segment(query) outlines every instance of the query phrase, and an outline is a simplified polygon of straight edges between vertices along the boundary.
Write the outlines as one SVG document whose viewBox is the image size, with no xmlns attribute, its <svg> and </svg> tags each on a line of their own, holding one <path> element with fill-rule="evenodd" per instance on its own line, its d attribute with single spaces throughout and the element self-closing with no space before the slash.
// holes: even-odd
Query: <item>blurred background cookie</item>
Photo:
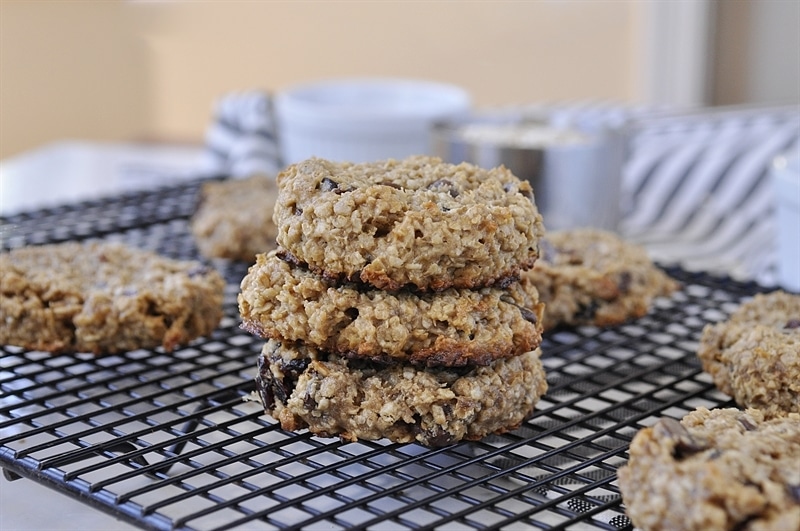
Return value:
<svg viewBox="0 0 800 531">
<path fill-rule="evenodd" d="M 679 286 L 651 261 L 644 249 L 626 241 L 614 233 L 598 229 L 580 228 L 547 233 L 541 244 L 541 256 L 532 269 L 522 273 L 523 278 L 535 286 L 539 293 L 539 300 L 545 303 L 544 326 L 547 331 L 562 325 L 570 326 L 581 325 L 609 326 L 620 324 L 630 319 L 642 317 L 647 313 L 654 298 L 671 294 Z"/>
<path fill-rule="evenodd" d="M 160 346 L 168 351 L 197 337 L 209 334 L 219 323 L 222 317 L 224 280 L 216 271 L 195 261 L 178 261 L 119 243 L 69 243 L 27 247 L 0 254 L 0 343 L 56 353 L 71 352 L 112 353 Z"/>
<path fill-rule="evenodd" d="M 740 406 L 761 409 L 768 416 L 778 416 L 791 412 L 800 413 L 800 295 L 787 293 L 779 290 L 768 294 L 758 294 L 751 300 L 744 303 L 725 321 L 714 324 L 709 324 L 704 327 L 698 351 L 704 370 L 710 373 L 716 386 L 724 393 L 732 397 Z"/>
<path fill-rule="evenodd" d="M 257 175 L 247 178 L 205 183 L 202 187 L 198 207 L 191 219 L 191 230 L 199 250 L 205 256 L 211 258 L 223 258 L 254 263 L 256 254 L 274 249 L 277 228 L 272 219 L 277 193 L 274 178 L 264 175 Z"/>
</svg>

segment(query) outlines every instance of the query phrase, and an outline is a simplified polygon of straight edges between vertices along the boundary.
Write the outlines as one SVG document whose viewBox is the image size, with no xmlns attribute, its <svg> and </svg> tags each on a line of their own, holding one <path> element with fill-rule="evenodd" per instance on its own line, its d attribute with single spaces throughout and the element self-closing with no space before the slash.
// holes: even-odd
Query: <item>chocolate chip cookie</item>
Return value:
<svg viewBox="0 0 800 531">
<path fill-rule="evenodd" d="M 648 530 L 796 530 L 800 528 L 800 415 L 792 414 L 767 421 L 759 410 L 714 409 L 699 408 L 679 421 L 666 417 L 639 432 L 631 442 L 629 463 L 618 470 L 619 485 L 628 516 L 639 529 Z"/>
<path fill-rule="evenodd" d="M 0 343 L 49 352 L 86 352 L 101 354 L 161 346 L 168 351 L 199 336 L 208 334 L 217 326 L 222 316 L 224 280 L 216 271 L 197 262 L 179 261 L 117 243 L 69 243 L 15 249 L 0 255 Z"/>
<path fill-rule="evenodd" d="M 495 361 L 483 367 L 417 367 L 407 364 L 386 364 L 360 359 L 352 359 L 285 342 L 270 340 L 265 344 L 259 362 L 257 381 L 260 397 L 267 413 L 280 422 L 283 429 L 294 431 L 305 428 L 318 435 L 326 437 L 338 436 L 347 441 L 386 439 L 396 442 L 417 442 L 429 446 L 443 446 L 463 440 L 476 440 L 493 433 L 500 433 L 514 429 L 532 413 L 534 406 L 548 388 L 538 351 Z"/>
<path fill-rule="evenodd" d="M 525 289 L 516 282 L 505 288 L 485 288 L 473 290 L 451 288 L 442 292 L 384 291 L 352 283 L 339 284 L 281 259 L 280 250 L 260 255 L 240 284 L 239 308 L 245 329 L 263 338 L 302 342 L 320 349 L 349 357 L 371 358 L 375 360 L 400 360 L 429 365 L 486 365 L 496 359 L 510 357 L 535 349 L 540 344 L 542 305 L 535 299 L 535 289 Z"/>
<path fill-rule="evenodd" d="M 518 276 L 519 271 L 531 267 L 538 256 L 538 242 L 544 230 L 529 182 L 519 179 L 503 167 L 487 170 L 468 164 L 447 164 L 436 158 L 420 157 L 358 164 L 332 162 L 315 158 L 290 166 L 277 176 L 279 195 L 274 219 L 279 228 L 277 239 L 280 246 L 313 271 L 332 279 L 364 282 L 383 290 L 396 290 L 410 286 L 416 289 L 437 291 L 449 288 L 476 288 L 507 283 Z"/>
<path fill-rule="evenodd" d="M 698 351 L 704 370 L 710 374 L 719 390 L 732 397 L 741 406 L 761 409 L 768 416 L 776 416 L 791 412 L 800 413 L 800 295 L 777 291 L 767 294 L 760 294 L 740 306 L 727 321 L 708 325 L 704 328 Z"/>
<path fill-rule="evenodd" d="M 561 326 L 591 325 L 605 327 L 619 324 L 628 320 L 641 317 L 647 313 L 654 297 L 670 295 L 679 285 L 652 262 L 644 249 L 628 242 L 611 232 L 596 229 L 582 228 L 548 233 L 541 243 L 541 255 L 534 268 L 521 275 L 537 288 L 540 300 L 545 303 L 544 328 L 548 330 Z"/>
<path fill-rule="evenodd" d="M 222 258 L 253 263 L 256 254 L 269 251 L 276 248 L 277 228 L 272 218 L 277 197 L 277 187 L 273 177 L 259 175 L 243 179 L 231 179 L 219 182 L 209 182 L 203 184 L 197 209 L 191 219 L 190 228 L 198 248 L 203 255 L 210 258 Z"/>
</svg>

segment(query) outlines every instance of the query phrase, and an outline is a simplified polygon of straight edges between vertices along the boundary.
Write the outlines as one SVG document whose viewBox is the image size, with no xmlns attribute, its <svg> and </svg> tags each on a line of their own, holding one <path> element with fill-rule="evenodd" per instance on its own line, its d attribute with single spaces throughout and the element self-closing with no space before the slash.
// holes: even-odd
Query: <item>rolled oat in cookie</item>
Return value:
<svg viewBox="0 0 800 531">
<path fill-rule="evenodd" d="M 209 334 L 219 323 L 222 316 L 224 281 L 216 271 L 195 261 L 178 261 L 118 243 L 79 243 L 69 242 L 16 249 L 0 255 L 0 343 L 36 350 L 58 353 L 88 352 L 102 354 L 161 346 L 168 351 L 197 337 Z"/>
<path fill-rule="evenodd" d="M 679 421 L 669 418 L 660 419 L 651 427 L 642 429 L 632 440 L 629 463 L 618 470 L 618 482 L 627 513 L 636 527 L 645 531 L 665 530 L 706 531 L 771 531 L 800 529 L 800 415 L 796 414 L 769 420 L 759 410 L 713 409 L 698 408 Z"/>
<path fill-rule="evenodd" d="M 800 413 L 800 295 L 792 294 L 779 290 L 768 294 L 758 294 L 753 299 L 743 303 L 726 321 L 708 325 L 704 328 L 698 349 L 698 355 L 705 371 L 709 373 L 719 390 L 732 397 L 739 406 L 761 409 L 768 417 L 779 416 L 791 412 Z"/>
<path fill-rule="evenodd" d="M 447 164 L 436 158 L 418 156 L 406 159 L 357 164 L 339 163 L 313 158 L 289 167 L 278 175 L 279 195 L 274 219 L 279 228 L 277 239 L 280 246 L 316 273 L 337 280 L 361 281 L 383 290 L 396 290 L 410 286 L 420 290 L 440 291 L 451 287 L 470 289 L 505 284 L 517 278 L 520 271 L 532 266 L 538 255 L 538 242 L 544 231 L 529 182 L 519 179 L 503 167 L 487 170 L 468 164 Z"/>
<path fill-rule="evenodd" d="M 487 435 L 515 429 L 528 417 L 547 386 L 538 351 L 496 361 L 484 367 L 419 367 L 401 363 L 386 364 L 364 360 L 351 359 L 291 343 L 269 340 L 263 348 L 256 380 L 260 397 L 267 413 L 280 422 L 283 429 L 294 431 L 306 428 L 319 436 L 330 437 L 338 436 L 347 441 L 386 439 L 396 442 L 417 442 L 427 446 L 444 446 L 463 440 L 477 440 Z"/>
<path fill-rule="evenodd" d="M 224 181 L 205 183 L 202 187 L 198 205 L 190 221 L 190 228 L 198 248 L 203 255 L 210 258 L 222 258 L 253 263 L 256 254 L 276 249 L 277 228 L 273 221 L 274 206 L 277 199 L 277 188 L 274 177 L 258 175 L 244 179 L 229 179 Z"/>
<path fill-rule="evenodd" d="M 244 328 L 260 337 L 298 342 L 351 358 L 368 358 L 385 361 L 400 360 L 427 365 L 487 365 L 496 359 L 514 356 L 536 349 L 541 341 L 541 322 L 542 306 L 535 298 L 535 291 L 514 283 L 505 288 L 457 289 L 424 293 L 405 291 L 388 292 L 353 283 L 338 284 L 281 259 L 279 251 L 259 255 L 240 285 L 239 306 Z"/>
<path fill-rule="evenodd" d="M 626 241 L 614 233 L 597 229 L 581 228 L 548 233 L 541 243 L 541 255 L 534 268 L 523 273 L 523 277 L 538 290 L 540 300 L 545 304 L 544 329 L 549 330 L 562 325 L 569 326 L 583 325 L 610 326 L 644 316 L 649 310 L 654 298 L 671 294 L 679 285 L 652 262 L 644 249 Z"/>
</svg>

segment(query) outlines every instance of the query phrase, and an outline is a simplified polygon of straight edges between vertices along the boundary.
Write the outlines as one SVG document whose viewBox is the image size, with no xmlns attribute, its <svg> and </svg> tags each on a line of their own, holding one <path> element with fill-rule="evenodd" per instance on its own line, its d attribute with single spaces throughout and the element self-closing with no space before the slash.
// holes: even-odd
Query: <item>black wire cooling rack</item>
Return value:
<svg viewBox="0 0 800 531">
<path fill-rule="evenodd" d="M 674 269 L 669 271 L 684 287 L 671 298 L 658 300 L 650 314 L 629 324 L 603 330 L 585 327 L 546 334 L 542 349 L 550 388 L 531 419 L 511 433 L 437 449 L 382 441 L 349 443 L 300 433 L 285 433 L 250 399 L 261 341 L 240 329 L 235 295 L 247 266 L 220 261 L 212 262 L 227 278 L 224 319 L 214 333 L 168 355 L 158 348 L 107 356 L 51 355 L 3 345 L 0 354 L 0 462 L 7 482 L 27 477 L 144 529 L 368 529 L 631 529 L 616 484 L 616 469 L 626 462 L 628 445 L 636 431 L 665 415 L 679 418 L 697 407 L 732 406 L 728 398 L 715 390 L 693 354 L 704 324 L 725 318 L 742 300 L 762 290 L 756 285 Z M 2 249 L 69 240 L 107 239 L 125 242 L 176 258 L 200 259 L 187 225 L 201 184 L 196 182 L 148 193 L 140 193 L 33 212 L 0 219 Z"/>
</svg>

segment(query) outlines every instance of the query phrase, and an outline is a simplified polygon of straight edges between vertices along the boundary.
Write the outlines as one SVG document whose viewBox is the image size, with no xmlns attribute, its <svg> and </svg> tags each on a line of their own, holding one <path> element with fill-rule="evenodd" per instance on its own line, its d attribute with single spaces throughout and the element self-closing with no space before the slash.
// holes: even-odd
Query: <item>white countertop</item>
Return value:
<svg viewBox="0 0 800 531">
<path fill-rule="evenodd" d="M 0 217 L 19 212 L 112 195 L 135 190 L 150 189 L 201 176 L 209 172 L 209 164 L 203 146 L 123 143 L 100 143 L 80 141 L 61 141 L 0 161 Z"/>
</svg>

